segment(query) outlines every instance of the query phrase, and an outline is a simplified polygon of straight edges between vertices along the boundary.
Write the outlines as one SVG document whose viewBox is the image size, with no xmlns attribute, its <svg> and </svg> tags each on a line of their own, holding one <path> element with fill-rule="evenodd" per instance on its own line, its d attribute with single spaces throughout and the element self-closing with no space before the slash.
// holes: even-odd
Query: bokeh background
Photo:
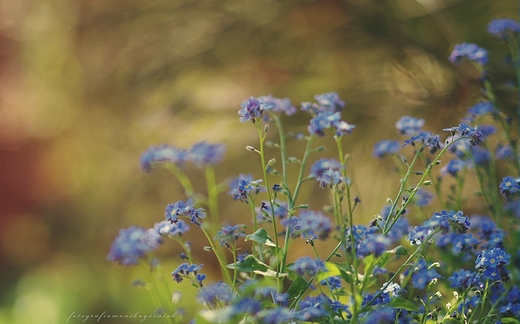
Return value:
<svg viewBox="0 0 520 324">
<path fill-rule="evenodd" d="M 228 146 L 223 164 L 217 167 L 219 182 L 243 172 L 260 177 L 259 161 L 243 147 L 258 143 L 253 125 L 239 122 L 237 112 L 242 101 L 250 96 L 271 95 L 290 98 L 294 104 L 313 100 L 314 94 L 335 91 L 348 103 L 342 118 L 358 127 L 345 141 L 345 150 L 351 154 L 348 168 L 355 185 L 355 192 L 363 201 L 358 211 L 359 223 L 366 223 L 397 190 L 397 175 L 391 173 L 391 165 L 371 158 L 374 143 L 384 138 L 399 139 L 393 125 L 403 115 L 426 118 L 428 130 L 438 133 L 442 127 L 456 126 L 468 107 L 480 97 L 476 72 L 467 66 L 455 67 L 446 59 L 456 43 L 472 42 L 492 51 L 489 69 L 496 80 L 506 80 L 514 75 L 503 62 L 507 47 L 494 41 L 485 31 L 491 18 L 518 17 L 518 2 L 513 0 L 285 0 L 172 0 L 75 0 L 0 0 L 0 323 L 65 323 L 71 313 L 99 314 L 105 311 L 112 314 L 150 313 L 155 309 L 146 292 L 129 284 L 141 274 L 136 268 L 119 266 L 105 260 L 110 246 L 119 229 L 134 225 L 149 227 L 163 219 L 165 205 L 185 197 L 171 173 L 161 167 L 150 174 L 141 173 L 138 162 L 140 154 L 151 145 L 165 143 L 185 148 L 202 139 Z M 221 213 L 229 224 L 248 223 L 246 206 L 222 194 Z M 158 250 L 169 273 L 180 263 L 178 247 L 170 241 Z M 213 281 L 217 280 L 216 265 L 202 248 L 203 243 L 194 232 L 196 255 Z M 311 208 L 319 210 L 328 198 L 320 188 L 308 184 L 301 196 L 303 201 L 312 197 Z M 182 285 L 186 309 L 190 314 L 197 310 L 192 286 Z M 285 120 L 293 130 L 305 131 L 308 118 L 301 114 Z M 188 169 L 191 178 L 201 178 L 200 170 Z M 109 323 L 136 323 L 130 320 L 102 320 Z M 296 155 L 303 149 L 297 144 L 291 148 Z M 306 254 L 305 245 L 295 255 Z"/>
</svg>

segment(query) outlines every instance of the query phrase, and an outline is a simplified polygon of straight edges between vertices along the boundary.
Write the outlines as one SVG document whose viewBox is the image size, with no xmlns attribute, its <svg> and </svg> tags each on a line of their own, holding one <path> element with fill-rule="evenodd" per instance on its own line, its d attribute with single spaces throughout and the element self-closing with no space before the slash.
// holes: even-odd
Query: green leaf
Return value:
<svg viewBox="0 0 520 324">
<path fill-rule="evenodd" d="M 389 306 L 391 306 L 395 308 L 399 308 L 404 309 L 408 311 L 418 311 L 419 309 L 416 304 L 410 301 L 400 297 L 395 297 L 390 301 Z"/>
<path fill-rule="evenodd" d="M 338 266 L 334 263 L 330 262 L 326 262 L 325 265 L 326 270 L 318 273 L 316 277 L 317 282 L 320 282 L 330 277 L 336 276 L 340 276 L 341 272 Z"/>
<path fill-rule="evenodd" d="M 276 247 L 276 245 L 272 239 L 270 238 L 268 234 L 264 228 L 261 228 L 254 233 L 246 236 L 245 241 L 251 240 L 264 245 L 272 247 Z"/>
<path fill-rule="evenodd" d="M 502 323 L 508 323 L 519 324 L 520 322 L 519 320 L 511 317 L 505 317 L 500 319 Z"/>
<path fill-rule="evenodd" d="M 289 299 L 295 298 L 296 297 L 302 294 L 309 287 L 308 283 L 303 277 L 299 276 L 296 279 L 289 288 L 287 292 L 289 295 Z"/>
<path fill-rule="evenodd" d="M 403 255 L 408 255 L 409 253 L 406 248 L 401 245 L 400 245 L 396 247 L 392 250 L 394 251 L 396 255 L 405 256 Z"/>
<path fill-rule="evenodd" d="M 268 265 L 267 265 L 252 255 L 248 255 L 247 257 L 240 261 L 235 264 L 234 263 L 230 264 L 227 265 L 227 268 L 232 269 L 243 272 L 247 272 L 264 271 L 271 270 Z"/>
</svg>

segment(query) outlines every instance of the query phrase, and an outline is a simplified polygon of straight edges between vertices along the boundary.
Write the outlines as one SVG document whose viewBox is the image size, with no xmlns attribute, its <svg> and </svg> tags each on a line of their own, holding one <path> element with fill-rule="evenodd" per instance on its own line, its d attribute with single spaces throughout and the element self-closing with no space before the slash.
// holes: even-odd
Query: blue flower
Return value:
<svg viewBox="0 0 520 324">
<path fill-rule="evenodd" d="M 507 40 L 510 34 L 516 34 L 520 33 L 520 27 L 519 23 L 515 20 L 510 18 L 501 18 L 497 19 L 493 19 L 489 24 L 487 28 L 488 33 L 501 40 Z"/>
<path fill-rule="evenodd" d="M 310 120 L 310 125 L 308 126 L 308 130 L 310 134 L 315 134 L 319 136 L 325 136 L 325 129 L 329 129 L 336 125 L 336 124 L 340 122 L 341 118 L 341 112 L 326 111 L 318 114 Z"/>
<path fill-rule="evenodd" d="M 484 277 L 494 281 L 502 280 L 503 282 L 507 282 L 509 279 L 509 275 L 508 271 L 505 266 L 509 264 L 511 256 L 505 252 L 502 248 L 498 247 L 497 248 L 487 249 L 480 252 L 477 256 L 475 263 L 475 268 L 481 272 Z"/>
<path fill-rule="evenodd" d="M 425 119 L 420 119 L 409 116 L 402 116 L 395 124 L 395 126 L 400 135 L 407 135 L 411 136 L 416 135 L 420 132 L 425 123 Z"/>
<path fill-rule="evenodd" d="M 188 154 L 186 150 L 178 148 L 164 144 L 160 146 L 150 146 L 147 150 L 143 152 L 140 158 L 140 164 L 142 171 L 147 172 L 151 172 L 153 164 L 160 163 L 168 162 L 173 163 L 179 166 L 182 166 L 186 159 Z"/>
<path fill-rule="evenodd" d="M 502 181 L 499 186 L 500 192 L 501 194 L 507 198 L 520 192 L 520 176 L 519 178 L 515 178 L 511 176 L 507 176 L 502 179 Z"/>
<path fill-rule="evenodd" d="M 107 257 L 108 261 L 116 262 L 125 266 L 138 264 L 139 258 L 145 257 L 147 253 L 156 249 L 158 245 L 162 243 L 162 239 L 159 234 L 155 229 L 149 229 L 133 226 L 126 229 L 121 229 L 115 240 L 111 246 L 110 251 Z"/>
<path fill-rule="evenodd" d="M 316 259 L 314 260 L 307 256 L 305 256 L 296 260 L 289 268 L 293 270 L 301 276 L 312 276 L 316 275 L 320 271 L 325 270 L 325 265 L 322 260 Z"/>
<path fill-rule="evenodd" d="M 213 239 L 218 239 L 220 243 L 221 246 L 225 246 L 224 245 L 228 248 L 232 245 L 237 241 L 239 237 L 243 237 L 247 236 L 243 229 L 246 226 L 242 225 L 228 226 L 230 225 L 222 227 L 219 231 L 218 230 L 216 237 Z"/>
<path fill-rule="evenodd" d="M 462 211 L 456 212 L 452 210 L 449 211 L 443 210 L 440 212 L 435 212 L 433 216 L 438 219 L 446 220 L 451 224 L 456 224 L 456 233 L 462 234 L 466 232 L 469 228 L 471 224 L 468 217 L 464 215 Z"/>
<path fill-rule="evenodd" d="M 294 312 L 284 307 L 276 307 L 278 308 L 266 309 L 262 310 L 257 314 L 260 319 L 262 324 L 283 324 L 288 323 L 293 320 L 294 320 L 296 316 Z"/>
<path fill-rule="evenodd" d="M 473 116 L 479 116 L 489 114 L 493 114 L 497 111 L 493 104 L 491 102 L 487 101 L 481 101 L 469 108 L 468 113 Z"/>
<path fill-rule="evenodd" d="M 292 238 L 296 238 L 301 235 L 303 239 L 313 240 L 317 239 L 324 240 L 328 238 L 333 226 L 331 220 L 320 212 L 308 210 L 302 210 L 299 217 L 295 216 L 291 217 L 289 220 L 285 219 L 282 220 L 282 224 L 289 230 Z"/>
<path fill-rule="evenodd" d="M 297 314 L 300 321 L 311 322 L 315 322 L 320 320 L 320 318 L 329 316 L 328 308 L 330 307 L 331 301 L 329 297 L 323 294 L 314 297 L 308 296 L 300 302 L 300 309 Z"/>
<path fill-rule="evenodd" d="M 513 159 L 514 157 L 514 155 L 512 147 L 509 145 L 503 145 L 499 144 L 496 149 L 495 156 L 498 159 Z"/>
<path fill-rule="evenodd" d="M 380 158 L 384 157 L 385 155 L 389 155 L 397 153 L 401 147 L 400 143 L 398 141 L 392 140 L 382 140 L 375 145 L 373 153 L 373 157 Z"/>
<path fill-rule="evenodd" d="M 323 158 L 317 161 L 311 166 L 310 175 L 320 182 L 320 186 L 323 188 L 327 186 L 332 186 L 344 181 L 345 179 L 342 177 L 341 172 L 344 168 L 341 163 L 334 159 Z"/>
<path fill-rule="evenodd" d="M 466 161 L 459 159 L 453 159 L 448 162 L 448 164 L 441 168 L 440 172 L 444 175 L 447 174 L 451 175 L 452 177 L 456 177 L 459 173 L 461 171 L 466 167 L 468 163 Z"/>
<path fill-rule="evenodd" d="M 464 254 L 464 256 L 474 253 L 477 246 L 480 243 L 474 235 L 470 233 L 466 233 L 468 234 L 454 235 L 452 245 L 452 251 L 455 255 L 459 255 L 462 251 Z"/>
<path fill-rule="evenodd" d="M 490 235 L 488 242 L 481 247 L 484 249 L 500 248 L 504 249 L 503 241 L 504 237 L 505 239 L 506 234 L 504 231 L 500 230 Z"/>
<path fill-rule="evenodd" d="M 225 304 L 229 304 L 233 299 L 233 293 L 230 287 L 226 284 L 222 282 L 218 282 L 218 283 L 210 285 L 200 289 L 198 295 L 197 293 L 197 298 L 201 303 L 205 303 L 211 307 L 216 307 L 218 303 Z"/>
<path fill-rule="evenodd" d="M 249 120 L 253 122 L 259 121 L 263 114 L 264 110 L 272 109 L 274 105 L 269 103 L 265 103 L 260 101 L 255 97 L 251 96 L 250 98 L 243 101 L 241 105 L 241 109 L 237 112 L 241 116 L 240 119 L 241 122 L 245 122 Z"/>
<path fill-rule="evenodd" d="M 271 111 L 279 114 L 284 113 L 288 116 L 294 115 L 297 111 L 296 107 L 292 106 L 290 99 L 286 98 L 282 99 L 273 97 L 272 95 L 267 95 L 269 96 L 264 96 L 258 97 L 259 102 L 265 103 L 264 110 Z"/>
<path fill-rule="evenodd" d="M 194 144 L 189 151 L 189 155 L 188 157 L 197 167 L 202 168 L 207 167 L 205 166 L 215 165 L 221 162 L 226 149 L 223 144 L 209 144 L 204 141 Z"/>
<path fill-rule="evenodd" d="M 342 136 L 351 133 L 354 128 L 355 130 L 355 125 L 348 124 L 347 122 L 341 120 L 341 112 L 325 111 L 319 113 L 313 118 L 310 121 L 310 125 L 308 126 L 308 130 L 310 134 L 315 134 L 319 136 L 325 136 L 325 129 L 329 129 L 334 128 L 336 136 Z"/>
<path fill-rule="evenodd" d="M 335 92 L 329 92 L 331 93 L 326 93 L 315 95 L 314 99 L 316 100 L 319 106 L 318 107 L 319 111 L 333 111 L 335 112 L 340 111 L 346 106 L 345 102 L 340 99 L 339 95 Z"/>
<path fill-rule="evenodd" d="M 183 277 L 187 277 L 192 273 L 197 276 L 199 270 L 202 269 L 203 265 L 202 264 L 198 265 L 194 264 L 189 265 L 188 263 L 184 263 L 180 265 L 170 274 L 173 276 L 173 280 L 179 283 L 183 280 Z M 201 279 L 200 282 L 204 279 L 200 276 L 195 278 L 200 279 Z"/>
<path fill-rule="evenodd" d="M 200 227 L 200 218 L 205 218 L 206 214 L 203 208 L 195 208 L 193 200 L 190 198 L 185 202 L 181 200 L 174 203 L 167 205 L 165 211 L 165 215 L 166 219 L 172 223 L 178 222 L 178 217 L 183 216 L 189 218 L 191 222 Z"/>
<path fill-rule="evenodd" d="M 371 233 L 366 235 L 365 239 L 358 244 L 356 252 L 358 258 L 363 258 L 369 255 L 374 255 L 377 259 L 387 248 L 391 242 L 390 238 L 387 237 L 380 234 Z"/>
<path fill-rule="evenodd" d="M 469 142 L 472 146 L 476 146 L 480 144 L 483 140 L 484 138 L 484 134 L 476 129 L 464 123 L 460 123 L 458 127 L 454 127 L 443 129 L 443 131 L 449 131 L 453 136 L 456 132 L 460 135 L 459 136 L 463 138 L 466 137 L 470 139 Z"/>
<path fill-rule="evenodd" d="M 509 259 L 510 261 L 511 256 L 505 252 L 502 248 L 491 248 L 493 249 L 488 249 L 481 251 L 477 257 L 475 267 L 477 269 L 496 268 L 500 266 L 509 264 Z"/>
<path fill-rule="evenodd" d="M 257 301 L 249 297 L 245 297 L 238 300 L 238 302 L 232 306 L 232 315 L 240 315 L 247 314 L 254 315 L 261 311 L 263 309 L 260 303 L 260 302 Z"/>
<path fill-rule="evenodd" d="M 173 223 L 165 220 L 155 224 L 154 227 L 157 232 L 162 235 L 173 236 L 171 237 L 178 235 L 180 236 L 188 231 L 190 227 L 189 226 L 188 224 L 181 220 L 176 221 L 178 222 Z"/>
<path fill-rule="evenodd" d="M 484 240 L 489 241 L 493 234 L 501 231 L 496 225 L 493 220 L 486 216 L 474 215 L 471 217 L 472 223 L 472 228 L 475 230 L 480 230 L 477 232 L 478 238 Z"/>
<path fill-rule="evenodd" d="M 417 206 L 422 207 L 423 207 L 429 204 L 434 197 L 434 195 L 428 191 L 422 188 L 419 188 L 414 197 L 414 201 Z"/>
<path fill-rule="evenodd" d="M 459 66 L 463 58 L 466 58 L 472 61 L 474 61 L 481 65 L 487 64 L 488 60 L 488 53 L 486 49 L 481 48 L 475 44 L 467 43 L 460 44 L 456 44 L 454 48 L 449 57 L 449 61 Z"/>
<path fill-rule="evenodd" d="M 263 201 L 260 207 L 256 207 L 257 215 L 257 222 L 273 221 L 270 217 L 273 213 L 275 218 L 281 219 L 285 219 L 288 215 L 288 207 L 287 203 L 283 202 L 275 202 L 273 208 L 273 212 L 271 213 L 269 212 L 270 208 L 268 201 Z"/>
<path fill-rule="evenodd" d="M 440 139 L 439 135 L 435 135 L 429 132 L 423 131 L 418 134 L 405 141 L 403 147 L 409 145 L 415 146 L 416 142 L 420 142 L 425 147 L 429 148 L 430 153 L 433 154 L 439 149 L 441 148 L 440 143 Z"/>
<path fill-rule="evenodd" d="M 261 180 L 253 180 L 253 176 L 250 174 L 246 175 L 241 173 L 237 178 L 230 180 L 228 184 L 230 191 L 227 193 L 232 196 L 234 200 L 238 199 L 242 201 L 247 203 L 250 194 L 253 189 L 257 194 L 261 189 L 265 190 L 265 188 L 259 188 Z"/>
<path fill-rule="evenodd" d="M 322 285 L 325 285 L 329 287 L 329 289 L 333 290 L 337 290 L 342 288 L 341 277 L 339 276 L 331 276 L 333 277 L 329 277 L 324 280 L 320 281 L 321 286 Z"/>
<path fill-rule="evenodd" d="M 518 218 L 520 218 L 520 200 L 511 200 L 513 201 L 508 201 L 504 206 L 504 211 L 505 211 Z"/>
<path fill-rule="evenodd" d="M 477 274 L 471 271 L 462 269 L 454 272 L 451 277 L 447 278 L 450 283 L 450 287 L 458 289 L 460 291 L 464 291 L 469 288 L 475 283 L 477 276 Z"/>
<path fill-rule="evenodd" d="M 420 289 L 424 289 L 429 282 L 430 282 L 435 278 L 439 278 L 440 276 L 433 267 L 429 269 L 425 259 L 420 258 L 415 267 L 412 274 L 412 283 L 415 288 Z"/>
</svg>

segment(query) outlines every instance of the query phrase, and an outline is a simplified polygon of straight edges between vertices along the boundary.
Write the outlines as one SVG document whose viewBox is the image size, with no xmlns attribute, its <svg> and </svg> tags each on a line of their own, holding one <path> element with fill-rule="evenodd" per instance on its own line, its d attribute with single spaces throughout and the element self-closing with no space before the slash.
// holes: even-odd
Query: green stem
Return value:
<svg viewBox="0 0 520 324">
<path fill-rule="evenodd" d="M 206 237 L 208 242 L 218 261 L 220 266 L 222 274 L 225 278 L 231 286 L 233 282 L 228 270 L 227 265 L 225 261 L 220 254 L 220 249 L 217 250 L 212 238 L 208 232 L 205 228 L 201 227 L 201 229 Z"/>
<path fill-rule="evenodd" d="M 149 292 L 150 296 L 154 303 L 157 309 L 160 309 L 162 305 L 161 304 L 156 295 L 157 293 L 158 295 L 158 290 L 155 284 L 155 282 L 150 273 L 147 269 L 147 267 L 142 259 L 139 263 L 139 267 L 144 277 L 146 278 L 145 289 Z M 168 324 L 168 323 L 172 324 L 173 322 L 173 318 L 169 317 L 163 317 L 163 321 Z M 169 301 L 169 299 L 166 300 Z M 149 284 L 150 286 L 147 285 Z"/>
<path fill-rule="evenodd" d="M 166 164 L 166 167 L 174 174 L 181 184 L 184 189 L 186 196 L 191 197 L 194 195 L 194 190 L 190 180 L 180 168 L 173 164 Z"/>
<path fill-rule="evenodd" d="M 311 147 L 315 136 L 313 133 L 308 139 L 308 140 L 304 154 L 301 164 L 296 187 L 294 192 L 292 200 L 293 204 L 295 204 L 299 194 L 301 186 L 304 181 L 303 176 L 305 171 L 308 158 L 309 157 L 311 152 Z M 295 206 L 289 206 L 290 209 Z"/>
<path fill-rule="evenodd" d="M 280 143 L 281 164 L 282 166 L 282 176 L 283 186 L 287 193 L 288 202 L 289 208 L 293 207 L 292 195 L 289 186 L 287 178 L 287 162 L 286 141 L 286 137 L 284 132 L 283 125 L 279 117 L 280 116 L 272 116 L 275 122 L 278 130 Z"/>
<path fill-rule="evenodd" d="M 434 165 L 436 165 L 442 156 L 448 149 L 452 145 L 463 138 L 461 136 L 445 145 L 431 163 L 429 163 L 417 184 L 413 189 L 410 194 L 408 198 L 404 203 L 400 209 L 398 215 L 397 213 L 392 221 L 390 226 L 388 226 L 390 219 L 385 222 L 385 226 L 383 231 L 383 235 L 387 234 L 400 217 L 401 211 L 406 209 L 408 205 L 413 199 L 413 198 L 432 170 Z M 392 209 L 389 215 L 389 219 L 390 218 L 397 202 L 403 192 L 404 185 L 410 174 L 412 174 L 412 169 L 417 157 L 418 153 L 414 157 L 414 158 L 408 170 L 407 175 L 402 181 L 400 189 L 395 201 L 393 202 Z"/>
<path fill-rule="evenodd" d="M 273 219 L 273 233 L 275 241 L 276 265 L 276 269 L 277 273 L 276 275 L 278 286 L 280 292 L 282 288 L 282 281 L 280 276 L 279 278 L 279 273 L 281 272 L 280 263 L 278 259 L 280 256 L 278 235 L 277 224 L 274 213 L 274 205 L 270 186 L 269 185 L 269 180 L 267 174 L 267 165 L 265 159 L 265 141 L 266 135 L 263 131 L 259 122 L 257 122 L 256 125 L 258 133 L 260 144 L 260 151 L 259 149 L 261 160 L 262 170 L 268 198 L 271 215 Z M 282 260 L 287 257 L 283 254 Z"/>
<path fill-rule="evenodd" d="M 218 198 L 219 190 L 216 181 L 215 172 L 213 167 L 209 166 L 205 168 L 205 175 L 207 184 L 208 198 L 208 205 L 211 218 L 211 224 L 220 224 L 218 205 Z"/>
</svg>

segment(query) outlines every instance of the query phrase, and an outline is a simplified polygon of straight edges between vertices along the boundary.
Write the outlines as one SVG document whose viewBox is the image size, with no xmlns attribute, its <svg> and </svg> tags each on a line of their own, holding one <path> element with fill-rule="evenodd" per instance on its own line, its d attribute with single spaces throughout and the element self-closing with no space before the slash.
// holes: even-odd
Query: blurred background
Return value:
<svg viewBox="0 0 520 324">
<path fill-rule="evenodd" d="M 261 177 L 258 159 L 243 147 L 257 144 L 257 134 L 252 124 L 238 122 L 240 103 L 250 96 L 271 95 L 290 98 L 294 105 L 313 100 L 315 94 L 336 91 L 347 104 L 342 118 L 358 127 L 344 142 L 346 151 L 351 154 L 348 169 L 362 203 L 358 211 L 359 223 L 366 224 L 396 192 L 397 175 L 390 176 L 391 164 L 372 159 L 373 144 L 382 139 L 399 139 L 393 125 L 403 114 L 427 119 L 425 128 L 438 134 L 443 127 L 455 126 L 479 97 L 478 75 L 468 66 L 455 67 L 446 59 L 456 43 L 473 42 L 491 51 L 489 68 L 495 78 L 505 80 L 514 76 L 504 63 L 505 45 L 495 42 L 485 31 L 491 18 L 517 17 L 519 2 L 512 0 L 293 0 L 198 0 L 113 0 L 0 0 L 0 323 L 65 323 L 71 313 L 99 314 L 105 311 L 112 314 L 152 313 L 155 308 L 146 292 L 130 284 L 141 275 L 136 267 L 123 267 L 105 260 L 111 244 L 120 229 L 134 225 L 149 227 L 163 219 L 165 205 L 184 198 L 181 188 L 167 169 L 159 168 L 150 174 L 141 173 L 138 162 L 141 152 L 151 146 L 165 143 L 185 148 L 202 139 L 228 146 L 224 161 L 217 168 L 219 182 L 243 172 Z M 247 207 L 222 194 L 221 214 L 230 224 L 249 223 Z M 181 263 L 178 246 L 169 241 L 159 249 L 167 275 Z M 327 199 L 324 190 L 309 184 L 301 195 L 302 202 L 312 196 L 311 209 L 320 209 Z M 213 282 L 217 280 L 215 263 L 202 250 L 203 242 L 194 245 L 194 252 Z M 194 289 L 187 284 L 181 287 L 171 283 L 171 287 L 185 291 L 184 301 L 189 315 L 198 309 L 193 301 Z M 307 116 L 301 114 L 285 120 L 293 130 L 306 131 Z M 194 179 L 203 174 L 191 168 L 187 173 Z M 102 320 L 109 323 L 136 323 L 130 320 Z M 335 156 L 333 149 L 316 157 Z M 292 145 L 295 155 L 303 149 Z M 204 193 L 204 184 L 196 186 Z"/>
</svg>

